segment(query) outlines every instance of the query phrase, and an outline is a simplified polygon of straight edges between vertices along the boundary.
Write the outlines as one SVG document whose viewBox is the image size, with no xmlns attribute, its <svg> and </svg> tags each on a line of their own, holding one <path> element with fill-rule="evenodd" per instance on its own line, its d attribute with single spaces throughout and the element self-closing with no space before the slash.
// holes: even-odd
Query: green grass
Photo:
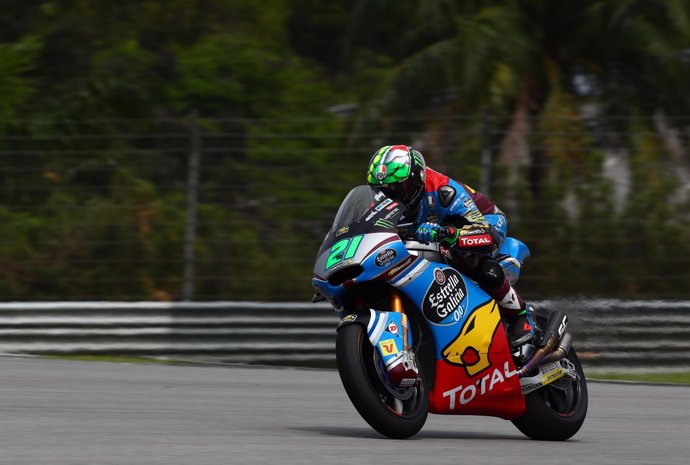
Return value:
<svg viewBox="0 0 690 465">
<path fill-rule="evenodd" d="M 84 361 L 111 362 L 109 363 L 148 363 L 159 364 L 174 365 L 187 364 L 186 362 L 171 360 L 167 360 L 143 357 L 131 356 L 96 355 L 45 355 L 46 358 L 54 358 L 67 360 Z"/>
<path fill-rule="evenodd" d="M 690 384 L 690 372 L 683 372 L 679 373 L 599 373 L 588 375 L 587 378 L 594 380 L 609 380 L 632 381 L 655 383 Z"/>
<path fill-rule="evenodd" d="M 599 373 L 587 374 L 587 379 L 596 380 L 631 381 L 654 383 L 664 383 L 683 384 L 690 385 L 690 372 L 681 372 L 679 373 Z M 172 360 L 167 360 L 143 357 L 131 356 L 95 355 L 46 355 L 47 358 L 54 358 L 67 360 L 86 361 L 108 362 L 115 363 L 147 363 L 173 365 L 189 365 L 194 363 Z"/>
</svg>

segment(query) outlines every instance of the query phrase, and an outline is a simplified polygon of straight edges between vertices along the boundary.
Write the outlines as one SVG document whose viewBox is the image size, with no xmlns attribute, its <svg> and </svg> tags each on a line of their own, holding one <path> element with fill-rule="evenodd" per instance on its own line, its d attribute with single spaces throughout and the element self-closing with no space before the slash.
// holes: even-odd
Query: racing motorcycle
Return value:
<svg viewBox="0 0 690 465">
<path fill-rule="evenodd" d="M 436 244 L 423 244 L 406 238 L 400 220 L 406 211 L 404 205 L 364 185 L 353 189 L 342 202 L 333 224 L 319 250 L 313 272 L 314 301 L 328 300 L 340 318 L 336 339 L 336 362 L 343 386 L 355 408 L 372 428 L 389 438 L 406 438 L 416 434 L 423 426 L 429 414 L 486 415 L 511 420 L 520 431 L 530 438 L 541 440 L 566 440 L 578 432 L 585 418 L 588 403 L 587 386 L 582 368 L 572 344 L 572 336 L 566 332 L 568 317 L 559 311 L 536 310 L 535 315 L 537 326 L 534 342 L 513 350 L 509 345 L 497 305 L 475 282 L 460 273 L 452 266 L 448 252 Z M 512 284 L 516 281 L 529 250 L 521 241 L 507 237 L 496 256 Z"/>
</svg>

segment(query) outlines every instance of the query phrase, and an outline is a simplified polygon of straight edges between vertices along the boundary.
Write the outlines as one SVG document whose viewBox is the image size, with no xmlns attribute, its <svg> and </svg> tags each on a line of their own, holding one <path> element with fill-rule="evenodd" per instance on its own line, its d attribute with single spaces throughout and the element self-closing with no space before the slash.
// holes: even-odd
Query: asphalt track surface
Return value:
<svg viewBox="0 0 690 465">
<path fill-rule="evenodd" d="M 493 418 L 431 415 L 422 431 L 411 440 L 386 440 L 368 427 L 349 403 L 336 371 L 240 367 L 178 366 L 81 362 L 50 359 L 0 357 L 0 465 L 83 465 L 118 464 L 174 465 L 239 464 L 547 464 L 690 464 L 690 387 L 590 383 L 590 410 L 582 430 L 570 441 L 560 443 L 529 441 L 509 422 Z"/>
</svg>

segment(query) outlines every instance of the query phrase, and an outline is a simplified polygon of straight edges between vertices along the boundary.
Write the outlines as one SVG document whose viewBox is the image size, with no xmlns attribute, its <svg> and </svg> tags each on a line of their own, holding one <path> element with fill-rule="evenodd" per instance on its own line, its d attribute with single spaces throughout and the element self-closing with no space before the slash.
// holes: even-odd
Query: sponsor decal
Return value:
<svg viewBox="0 0 690 465">
<path fill-rule="evenodd" d="M 392 333 L 393 334 L 398 335 L 399 328 L 395 322 L 391 322 L 388 326 L 387 328 L 388 332 Z"/>
<path fill-rule="evenodd" d="M 394 227 L 394 224 L 390 221 L 383 219 L 379 218 L 374 224 L 376 226 L 377 226 L 390 229 Z"/>
<path fill-rule="evenodd" d="M 442 354 L 446 362 L 458 366 L 462 366 L 470 378 L 490 367 L 490 363 L 488 355 L 494 331 L 500 323 L 500 315 L 496 303 L 491 300 L 474 310 L 465 323 L 457 337 L 443 349 Z"/>
<path fill-rule="evenodd" d="M 383 355 L 386 356 L 398 353 L 397 345 L 394 339 L 389 339 L 382 341 L 378 344 Z"/>
<path fill-rule="evenodd" d="M 441 206 L 445 208 L 449 206 L 454 197 L 456 193 L 455 189 L 450 186 L 442 186 L 438 191 Z"/>
<path fill-rule="evenodd" d="M 503 336 L 500 316 L 496 302 L 492 300 L 488 301 L 472 310 L 455 339 L 443 349 L 442 355 L 444 362 L 464 368 L 465 373 L 457 373 L 457 387 L 444 386 L 442 393 L 443 402 L 448 402 L 447 406 L 450 411 L 481 411 L 492 410 L 490 400 L 497 390 L 508 394 L 507 387 L 509 386 L 517 388 L 517 373 L 509 359 L 499 358 L 501 362 L 490 360 L 490 354 L 503 355 L 503 350 L 507 350 L 507 342 Z M 511 394 L 517 403 L 521 397 L 518 391 Z M 525 380 L 525 384 L 538 381 L 538 379 Z M 532 389 L 532 385 L 525 388 Z M 509 358 L 509 353 L 505 352 Z"/>
<path fill-rule="evenodd" d="M 547 372 L 543 374 L 541 383 L 544 385 L 550 384 L 552 382 L 560 378 L 565 374 L 565 370 L 561 367 L 560 366 L 554 370 L 550 372 Z"/>
<path fill-rule="evenodd" d="M 544 365 L 539 368 L 539 374 L 529 378 L 525 378 L 521 379 L 521 389 L 524 395 L 525 394 L 549 384 L 561 378 L 566 374 L 566 370 L 557 362 Z"/>
<path fill-rule="evenodd" d="M 336 234 L 336 238 L 337 237 L 348 232 L 349 230 L 349 226 L 346 226 L 339 229 L 338 230 Z"/>
<path fill-rule="evenodd" d="M 458 247 L 477 247 L 491 245 L 493 242 L 491 236 L 488 234 L 481 234 L 483 235 L 478 235 L 466 237 L 464 236 L 458 238 Z"/>
<path fill-rule="evenodd" d="M 349 314 L 340 321 L 343 322 L 351 322 L 356 320 L 357 319 L 357 315 L 355 314 Z"/>
<path fill-rule="evenodd" d="M 383 267 L 388 266 L 391 262 L 397 258 L 397 252 L 393 249 L 384 249 L 377 254 L 375 258 L 375 263 L 377 267 Z"/>
<path fill-rule="evenodd" d="M 462 206 L 466 208 L 470 208 L 474 203 L 474 201 L 470 198 L 469 197 L 465 199 L 465 200 L 462 204 Z"/>
<path fill-rule="evenodd" d="M 499 217 L 497 221 L 496 220 L 495 228 L 500 230 L 502 227 L 505 221 L 504 217 L 502 215 L 498 215 Z"/>
<path fill-rule="evenodd" d="M 559 326 L 558 331 L 559 338 L 560 337 L 562 337 L 565 330 L 567 326 L 567 315 L 564 315 L 563 319 Z"/>
<path fill-rule="evenodd" d="M 375 211 L 378 212 L 382 210 L 384 208 L 394 202 L 393 201 L 393 200 L 389 198 L 387 199 L 386 199 L 378 205 L 376 206 Z"/>
<path fill-rule="evenodd" d="M 386 165 L 382 164 L 380 166 L 379 164 L 375 177 L 379 180 L 383 180 L 386 176 L 387 169 Z"/>
<path fill-rule="evenodd" d="M 410 386 L 415 384 L 417 380 L 414 378 L 405 378 L 400 382 L 400 386 Z"/>
<path fill-rule="evenodd" d="M 356 261 L 353 259 L 347 259 L 349 260 L 344 260 L 331 266 L 328 270 L 331 273 L 340 268 L 344 266 L 353 264 Z"/>
<path fill-rule="evenodd" d="M 482 221 L 484 218 L 482 214 L 482 213 L 477 210 L 471 212 L 465 217 L 471 222 L 475 222 Z"/>
<path fill-rule="evenodd" d="M 460 235 L 465 236 L 482 234 L 486 234 L 486 230 L 481 228 L 478 228 L 474 229 L 460 229 Z"/>
<path fill-rule="evenodd" d="M 516 371 L 510 370 L 509 363 L 506 361 L 502 370 L 495 368 L 489 373 L 477 380 L 475 384 L 462 385 L 444 392 L 443 397 L 449 397 L 449 406 L 451 410 L 456 408 L 456 406 L 468 404 L 474 400 L 478 396 L 482 396 L 494 389 L 496 385 L 503 383 L 508 379 L 516 375 Z"/>
<path fill-rule="evenodd" d="M 447 323 L 448 325 L 460 320 L 464 313 L 461 304 L 466 295 L 467 290 L 463 279 L 459 273 L 452 269 L 448 268 L 443 270 L 437 269 L 444 275 L 442 279 L 439 273 L 434 272 L 434 276 L 435 280 L 431 284 L 424 297 L 423 310 L 424 315 L 428 321 L 435 324 L 439 324 L 452 314 L 452 320 Z"/>
<path fill-rule="evenodd" d="M 365 221 L 369 221 L 370 220 L 375 216 L 376 216 L 377 212 L 378 211 L 372 211 L 365 219 Z"/>
<path fill-rule="evenodd" d="M 386 206 L 386 210 L 390 211 L 399 204 L 397 203 L 399 202 L 394 202 L 391 204 L 387 207 Z"/>
<path fill-rule="evenodd" d="M 522 393 L 525 394 L 530 392 L 542 386 L 542 383 L 538 382 L 537 383 L 533 383 L 527 384 L 521 386 Z"/>
<path fill-rule="evenodd" d="M 388 220 L 394 216 L 399 213 L 400 209 L 398 208 L 396 208 L 394 209 L 383 218 L 387 220 Z"/>
<path fill-rule="evenodd" d="M 435 280 L 438 284 L 442 285 L 446 282 L 446 277 L 442 269 L 438 268 L 436 268 L 434 272 L 434 276 Z"/>
<path fill-rule="evenodd" d="M 409 256 L 396 266 L 392 268 L 384 275 L 385 279 L 390 280 L 396 276 L 410 265 L 414 261 L 416 257 L 412 256 Z"/>
</svg>

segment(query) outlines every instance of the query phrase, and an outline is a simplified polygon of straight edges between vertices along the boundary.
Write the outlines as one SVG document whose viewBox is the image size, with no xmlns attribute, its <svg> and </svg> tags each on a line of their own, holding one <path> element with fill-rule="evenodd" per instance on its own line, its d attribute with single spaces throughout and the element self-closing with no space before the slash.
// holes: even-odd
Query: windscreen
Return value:
<svg viewBox="0 0 690 465">
<path fill-rule="evenodd" d="M 375 192 L 369 185 L 360 185 L 350 191 L 343 201 L 335 217 L 334 222 L 319 250 L 319 256 L 333 245 L 336 239 L 340 240 L 351 236 L 373 232 L 397 232 L 396 227 L 398 221 L 404 212 L 404 206 L 400 203 L 387 198 L 382 192 Z"/>
</svg>

